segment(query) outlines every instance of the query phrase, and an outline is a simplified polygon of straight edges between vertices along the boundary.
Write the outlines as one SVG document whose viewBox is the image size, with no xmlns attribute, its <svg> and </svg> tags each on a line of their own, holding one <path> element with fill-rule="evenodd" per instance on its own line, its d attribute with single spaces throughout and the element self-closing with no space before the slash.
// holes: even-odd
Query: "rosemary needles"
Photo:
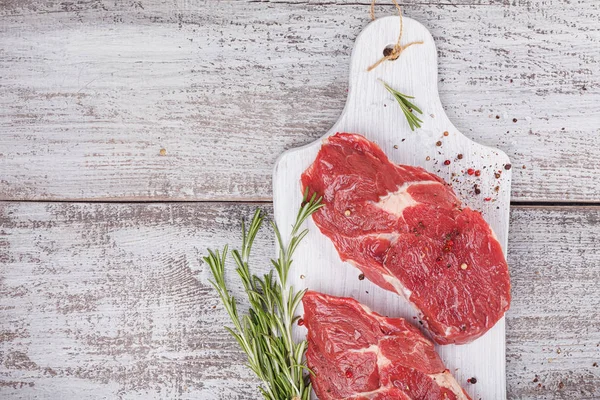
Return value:
<svg viewBox="0 0 600 400">
<path fill-rule="evenodd" d="M 271 261 L 275 269 L 261 277 L 251 274 L 249 267 L 249 261 L 252 245 L 264 219 L 261 211 L 257 209 L 248 228 L 242 223 L 242 241 L 241 250 L 233 250 L 231 254 L 237 267 L 236 271 L 241 280 L 250 305 L 248 313 L 240 317 L 237 308 L 237 300 L 230 294 L 225 281 L 225 267 L 228 250 L 226 245 L 222 251 L 208 250 L 209 255 L 203 259 L 210 267 L 214 280 L 211 281 L 232 321 L 233 328 L 225 327 L 237 341 L 247 356 L 249 368 L 255 373 L 262 382 L 260 390 L 264 398 L 268 400 L 295 399 L 300 400 L 309 400 L 311 391 L 309 375 L 303 373 L 307 368 L 303 359 L 307 346 L 306 340 L 296 344 L 292 337 L 292 327 L 299 317 L 293 315 L 306 290 L 297 292 L 286 284 L 294 252 L 308 231 L 301 228 L 305 220 L 322 206 L 321 201 L 315 194 L 309 199 L 307 190 L 293 226 L 289 242 L 285 242 L 276 225 L 272 224 L 276 237 L 278 248 L 278 258 Z"/>
<path fill-rule="evenodd" d="M 423 114 L 421 110 L 408 99 L 414 99 L 414 97 L 406 95 L 392 88 L 386 83 L 383 81 L 381 81 L 387 90 L 392 94 L 399 104 L 405 116 L 412 132 L 416 128 L 420 128 L 423 121 L 416 116 L 414 112 L 421 114 Z"/>
</svg>

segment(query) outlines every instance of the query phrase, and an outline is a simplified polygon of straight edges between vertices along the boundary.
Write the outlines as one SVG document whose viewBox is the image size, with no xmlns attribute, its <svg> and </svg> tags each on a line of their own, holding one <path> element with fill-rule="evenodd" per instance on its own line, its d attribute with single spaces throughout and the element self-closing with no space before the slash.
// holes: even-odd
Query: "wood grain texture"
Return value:
<svg viewBox="0 0 600 400">
<path fill-rule="evenodd" d="M 0 6 L 0 199 L 205 200 L 267 200 L 271 198 L 271 169 L 277 156 L 284 150 L 314 141 L 330 128 L 339 115 L 345 102 L 349 56 L 355 38 L 368 22 L 368 5 L 342 1 L 326 5 L 236 1 L 202 2 L 181 1 L 86 2 L 8 1 Z M 438 46 L 441 100 L 457 129 L 478 142 L 504 150 L 514 163 L 513 201 L 594 201 L 600 197 L 596 160 L 600 158 L 599 102 L 600 98 L 600 7 L 596 1 L 537 1 L 490 2 L 486 6 L 407 4 L 405 13 L 423 23 L 432 33 Z M 392 14 L 392 7 L 380 7 L 378 15 Z"/>
<path fill-rule="evenodd" d="M 216 247 L 239 240 L 239 218 L 250 217 L 255 204 L 220 204 L 202 203 L 142 204 L 20 203 L 5 202 L 0 205 L 0 397 L 13 399 L 38 398 L 42 399 L 137 398 L 257 399 L 256 382 L 243 365 L 245 361 L 235 344 L 222 329 L 228 319 L 208 282 L 209 270 L 199 259 L 207 247 Z M 513 284 L 513 304 L 507 316 L 507 382 L 509 399 L 598 399 L 600 392 L 600 349 L 600 290 L 597 284 L 600 278 L 600 207 L 556 208 L 515 207 L 512 211 L 508 256 Z M 255 255 L 257 271 L 264 271 L 274 250 L 271 231 L 259 234 Z M 232 279 L 235 292 L 239 294 L 240 286 Z M 270 216 L 272 207 L 262 204 Z"/>
</svg>

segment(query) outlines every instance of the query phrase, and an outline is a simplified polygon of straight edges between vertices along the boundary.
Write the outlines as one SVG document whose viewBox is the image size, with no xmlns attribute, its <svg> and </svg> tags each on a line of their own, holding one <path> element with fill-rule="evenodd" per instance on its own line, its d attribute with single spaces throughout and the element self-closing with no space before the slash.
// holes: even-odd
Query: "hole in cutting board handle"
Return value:
<svg viewBox="0 0 600 400">
<path fill-rule="evenodd" d="M 389 44 L 391 45 L 386 46 L 383 51 L 383 56 L 386 57 L 391 54 L 395 46 L 394 44 Z M 395 60 L 399 57 L 394 57 L 396 58 L 394 58 L 390 60 Z"/>
</svg>

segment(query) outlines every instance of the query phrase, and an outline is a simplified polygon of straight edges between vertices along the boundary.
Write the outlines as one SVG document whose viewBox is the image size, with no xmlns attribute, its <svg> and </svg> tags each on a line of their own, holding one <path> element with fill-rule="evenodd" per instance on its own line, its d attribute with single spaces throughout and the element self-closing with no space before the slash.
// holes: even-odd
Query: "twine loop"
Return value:
<svg viewBox="0 0 600 400">
<path fill-rule="evenodd" d="M 400 6 L 396 0 L 392 0 L 399 14 L 400 24 L 400 32 L 396 43 L 393 48 L 389 51 L 384 51 L 384 56 L 371 66 L 367 68 L 367 71 L 371 71 L 385 61 L 390 60 L 394 60 L 398 58 L 402 52 L 408 48 L 413 45 L 419 44 L 423 44 L 423 41 L 412 42 L 402 46 L 401 41 L 403 34 L 403 20 L 402 11 Z M 371 4 L 370 11 L 371 20 L 375 20 L 375 6 L 376 0 L 372 0 Z"/>
</svg>

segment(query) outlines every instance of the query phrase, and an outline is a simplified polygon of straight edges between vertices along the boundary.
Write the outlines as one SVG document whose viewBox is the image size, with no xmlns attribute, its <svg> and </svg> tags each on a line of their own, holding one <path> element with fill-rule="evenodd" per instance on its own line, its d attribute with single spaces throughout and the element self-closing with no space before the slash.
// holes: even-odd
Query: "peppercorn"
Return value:
<svg viewBox="0 0 600 400">
<path fill-rule="evenodd" d="M 512 166 L 511 164 L 506 164 L 504 167 L 505 170 L 510 170 Z"/>
<path fill-rule="evenodd" d="M 436 144 L 436 146 L 439 146 L 437 147 L 442 146 L 442 142 L 441 141 L 437 141 Z"/>
<path fill-rule="evenodd" d="M 468 175 L 473 175 L 475 173 L 474 169 L 470 168 L 467 170 Z"/>
<path fill-rule="evenodd" d="M 457 157 L 459 159 L 463 159 L 463 154 L 458 154 Z"/>
<path fill-rule="evenodd" d="M 476 170 L 475 172 L 475 176 L 480 176 L 481 175 L 481 171 L 480 170 Z"/>
<path fill-rule="evenodd" d="M 445 160 L 444 162 L 444 166 L 445 164 L 446 166 L 451 164 L 451 161 L 449 160 Z"/>
</svg>

